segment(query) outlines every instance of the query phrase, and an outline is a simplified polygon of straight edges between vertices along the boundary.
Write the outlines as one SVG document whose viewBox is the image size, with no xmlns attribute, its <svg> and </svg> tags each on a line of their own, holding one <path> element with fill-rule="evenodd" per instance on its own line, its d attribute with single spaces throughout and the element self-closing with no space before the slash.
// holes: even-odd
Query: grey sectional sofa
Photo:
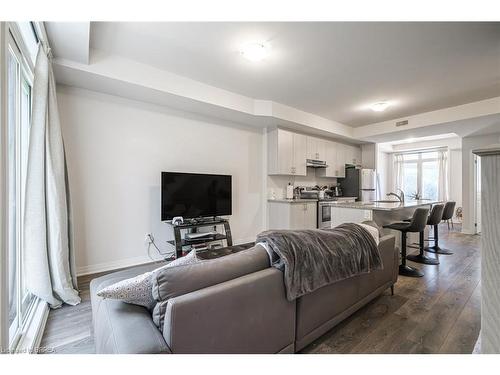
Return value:
<svg viewBox="0 0 500 375">
<path fill-rule="evenodd" d="M 168 298 L 168 302 L 157 304 L 153 313 L 142 307 L 108 299 L 104 300 L 96 295 L 97 291 L 116 282 L 156 268 L 157 264 L 141 266 L 97 278 L 91 281 L 91 296 L 96 353 L 293 353 L 299 351 L 387 289 L 395 284 L 398 275 L 399 255 L 395 248 L 395 236 L 385 236 L 380 239 L 379 248 L 383 262 L 383 269 L 337 282 L 317 290 L 292 302 L 286 299 L 282 272 L 270 266 L 266 251 L 259 246 L 225 257 L 196 264 L 171 268 L 171 272 L 162 274 L 163 280 L 156 280 L 153 294 L 158 298 Z"/>
</svg>

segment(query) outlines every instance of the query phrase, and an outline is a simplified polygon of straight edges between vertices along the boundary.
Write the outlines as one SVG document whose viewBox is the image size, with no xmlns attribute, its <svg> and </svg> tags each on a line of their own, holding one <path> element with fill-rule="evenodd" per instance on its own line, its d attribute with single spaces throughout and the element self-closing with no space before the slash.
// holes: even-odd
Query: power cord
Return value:
<svg viewBox="0 0 500 375">
<path fill-rule="evenodd" d="M 147 254 L 150 259 L 154 261 L 158 261 L 154 259 L 153 259 L 150 254 L 150 248 L 152 243 L 154 247 L 157 251 L 160 256 L 165 260 L 169 260 L 173 258 L 175 253 L 175 251 L 168 253 L 163 253 L 156 244 L 154 238 L 152 234 L 147 234 L 148 239 L 148 243 Z"/>
</svg>

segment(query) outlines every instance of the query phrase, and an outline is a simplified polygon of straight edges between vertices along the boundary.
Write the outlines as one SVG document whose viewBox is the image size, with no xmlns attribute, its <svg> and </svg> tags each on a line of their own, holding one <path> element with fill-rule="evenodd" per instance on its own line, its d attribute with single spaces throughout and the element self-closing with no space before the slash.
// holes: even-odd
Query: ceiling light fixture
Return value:
<svg viewBox="0 0 500 375">
<path fill-rule="evenodd" d="M 258 62 L 264 60 L 269 54 L 270 50 L 270 46 L 265 43 L 248 43 L 241 48 L 240 52 L 243 57 L 250 61 L 254 62 Z"/>
<path fill-rule="evenodd" d="M 371 105 L 370 104 L 370 109 L 376 112 L 382 112 L 386 110 L 391 104 L 390 102 L 378 102 Z"/>
</svg>

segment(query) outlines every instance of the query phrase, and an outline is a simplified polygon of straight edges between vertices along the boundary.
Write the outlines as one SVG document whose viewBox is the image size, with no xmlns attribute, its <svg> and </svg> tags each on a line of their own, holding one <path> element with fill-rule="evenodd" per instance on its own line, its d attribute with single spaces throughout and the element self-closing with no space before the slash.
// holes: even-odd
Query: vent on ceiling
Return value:
<svg viewBox="0 0 500 375">
<path fill-rule="evenodd" d="M 396 127 L 408 125 L 408 120 L 404 120 L 402 121 L 396 122 Z"/>
</svg>

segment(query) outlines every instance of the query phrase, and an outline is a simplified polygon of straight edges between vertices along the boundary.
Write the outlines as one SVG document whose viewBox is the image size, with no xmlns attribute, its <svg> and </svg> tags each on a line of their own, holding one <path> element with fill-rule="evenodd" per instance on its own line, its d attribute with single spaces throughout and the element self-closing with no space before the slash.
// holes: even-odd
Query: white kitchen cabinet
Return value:
<svg viewBox="0 0 500 375">
<path fill-rule="evenodd" d="M 325 155 L 326 155 L 325 159 L 327 166 L 326 168 L 322 168 L 317 170 L 317 176 L 322 177 L 337 177 L 338 172 L 337 163 L 337 153 L 335 145 L 337 145 L 333 142 L 326 142 L 326 150 Z"/>
<path fill-rule="evenodd" d="M 353 146 L 354 148 L 354 156 L 353 161 L 355 165 L 362 165 L 362 152 L 361 147 L 357 146 Z"/>
<path fill-rule="evenodd" d="M 307 175 L 306 159 L 306 136 L 299 134 L 293 133 L 293 161 L 294 175 L 305 176 Z"/>
<path fill-rule="evenodd" d="M 345 165 L 348 159 L 347 148 L 349 146 L 343 145 L 345 144 L 336 143 L 336 170 L 335 168 L 336 177 L 344 178 L 345 176 Z"/>
<path fill-rule="evenodd" d="M 317 229 L 317 202 L 314 201 L 310 202 L 296 202 L 274 201 L 268 201 L 268 229 Z"/>
<path fill-rule="evenodd" d="M 303 228 L 306 229 L 316 229 L 317 227 L 317 221 L 318 217 L 317 212 L 317 202 L 309 202 L 304 205 L 304 215 Z"/>
<path fill-rule="evenodd" d="M 307 136 L 307 159 L 318 160 L 322 160 L 322 161 L 326 160 L 326 153 L 327 145 L 328 141 L 321 139 L 315 137 Z"/>
<path fill-rule="evenodd" d="M 352 165 L 355 157 L 354 154 L 354 149 L 352 146 L 348 145 L 344 145 L 344 152 L 345 164 L 348 164 Z"/>
<path fill-rule="evenodd" d="M 356 146 L 344 145 L 343 145 L 345 149 L 345 164 L 356 165 L 361 165 L 361 148 Z"/>
<path fill-rule="evenodd" d="M 268 133 L 268 174 L 273 175 L 292 175 L 305 176 L 307 175 L 306 164 L 306 155 L 307 149 L 306 140 L 306 136 L 281 129 L 275 129 Z"/>
<path fill-rule="evenodd" d="M 325 160 L 327 164 L 327 168 L 322 168 L 317 170 L 317 177 L 338 177 L 342 178 L 345 177 L 345 159 L 346 161 L 345 149 L 346 145 L 345 145 L 330 141 L 325 142 L 326 149 L 325 153 L 326 155 Z"/>
</svg>

